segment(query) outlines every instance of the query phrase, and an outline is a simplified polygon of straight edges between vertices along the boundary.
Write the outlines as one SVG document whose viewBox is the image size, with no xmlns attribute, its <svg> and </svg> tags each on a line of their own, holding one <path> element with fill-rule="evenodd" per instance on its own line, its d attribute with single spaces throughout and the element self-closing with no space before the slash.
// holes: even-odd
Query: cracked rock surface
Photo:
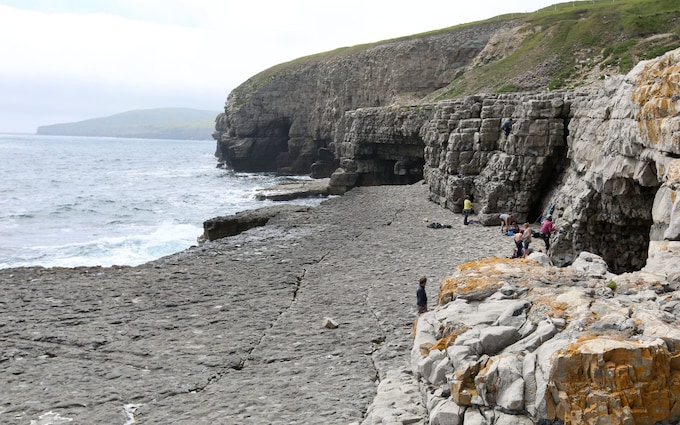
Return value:
<svg viewBox="0 0 680 425">
<path fill-rule="evenodd" d="M 514 244 L 495 227 L 462 226 L 462 217 L 427 200 L 428 187 L 419 183 L 409 186 L 360 187 L 315 207 L 277 215 L 266 225 L 229 238 L 213 241 L 138 267 L 26 268 L 0 270 L 0 424 L 60 423 L 97 424 L 350 424 L 381 420 L 385 423 L 426 423 L 426 414 L 417 386 L 408 387 L 409 361 L 418 277 L 426 275 L 431 309 L 435 305 L 439 283 L 460 263 L 490 256 L 508 256 Z M 396 382 L 381 398 L 388 401 L 378 407 L 373 404 L 380 383 Z M 453 225 L 442 229 L 427 228 L 427 221 Z M 339 325 L 334 330 L 322 326 L 327 317 Z"/>
</svg>

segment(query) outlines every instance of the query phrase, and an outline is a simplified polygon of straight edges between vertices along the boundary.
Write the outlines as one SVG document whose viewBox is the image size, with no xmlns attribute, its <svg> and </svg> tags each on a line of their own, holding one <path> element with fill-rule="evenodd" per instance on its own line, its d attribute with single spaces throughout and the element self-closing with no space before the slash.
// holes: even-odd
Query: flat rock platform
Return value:
<svg viewBox="0 0 680 425">
<path fill-rule="evenodd" d="M 0 424 L 344 424 L 361 423 L 374 401 L 380 381 L 395 373 L 408 377 L 417 281 L 421 275 L 427 276 L 430 309 L 436 304 L 438 285 L 460 263 L 486 257 L 510 255 L 513 245 L 512 238 L 501 235 L 498 226 L 462 225 L 462 217 L 427 200 L 427 186 L 421 183 L 408 186 L 359 187 L 312 208 L 304 207 L 275 216 L 268 224 L 231 237 L 209 242 L 137 267 L 23 268 L 0 270 Z M 425 412 L 416 386 L 406 380 L 401 388 L 413 418 L 404 423 L 425 423 Z M 444 223 L 452 228 L 429 229 L 429 222 Z M 334 329 L 322 326 L 328 317 L 339 325 Z"/>
</svg>

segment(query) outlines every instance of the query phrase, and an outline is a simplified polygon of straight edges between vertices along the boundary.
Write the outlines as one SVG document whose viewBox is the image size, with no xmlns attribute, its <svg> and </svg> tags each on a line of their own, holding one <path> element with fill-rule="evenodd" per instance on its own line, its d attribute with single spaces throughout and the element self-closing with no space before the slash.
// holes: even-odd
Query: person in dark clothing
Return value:
<svg viewBox="0 0 680 425">
<path fill-rule="evenodd" d="M 417 302 L 418 313 L 420 314 L 424 313 L 428 311 L 427 304 L 427 295 L 425 290 L 425 286 L 428 279 L 424 276 L 419 279 L 419 285 L 416 292 Z"/>
<path fill-rule="evenodd" d="M 514 259 L 515 258 L 523 258 L 524 256 L 523 241 L 523 233 L 521 232 L 516 232 L 518 233 L 514 233 L 513 239 L 516 246 Z"/>
<path fill-rule="evenodd" d="M 512 118 L 508 118 L 502 123 L 501 128 L 504 132 L 507 138 L 509 135 L 512 129 L 513 122 Z"/>
</svg>

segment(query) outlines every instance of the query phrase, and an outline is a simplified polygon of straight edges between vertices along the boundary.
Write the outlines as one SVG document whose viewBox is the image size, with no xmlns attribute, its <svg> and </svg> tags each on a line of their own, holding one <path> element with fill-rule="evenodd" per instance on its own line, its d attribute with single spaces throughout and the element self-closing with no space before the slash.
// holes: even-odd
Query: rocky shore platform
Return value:
<svg viewBox="0 0 680 425">
<path fill-rule="evenodd" d="M 228 238 L 209 241 L 174 255 L 136 267 L 22 268 L 0 270 L 0 424 L 351 424 L 372 423 L 371 417 L 394 418 L 394 423 L 423 424 L 429 419 L 410 364 L 418 277 L 427 276 L 430 307 L 435 307 L 440 282 L 452 273 L 460 263 L 488 257 L 506 257 L 512 251 L 512 239 L 501 235 L 497 226 L 462 225 L 462 217 L 427 200 L 428 186 L 419 183 L 409 186 L 359 187 L 313 208 L 299 207 L 274 216 L 267 224 Z M 452 228 L 428 228 L 430 222 L 442 223 Z M 388 393 L 377 389 L 390 383 Z"/>
</svg>

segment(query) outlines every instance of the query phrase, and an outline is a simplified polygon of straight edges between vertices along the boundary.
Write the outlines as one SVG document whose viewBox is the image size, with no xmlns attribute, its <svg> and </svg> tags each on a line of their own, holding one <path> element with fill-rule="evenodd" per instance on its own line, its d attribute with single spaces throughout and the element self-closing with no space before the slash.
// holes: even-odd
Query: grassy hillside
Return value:
<svg viewBox="0 0 680 425">
<path fill-rule="evenodd" d="M 505 51 L 489 52 L 490 61 L 479 64 L 455 80 L 444 90 L 439 91 L 433 98 L 441 99 L 482 92 L 510 92 L 536 90 L 570 89 L 585 85 L 608 74 L 626 74 L 639 61 L 656 57 L 670 50 L 680 47 L 680 0 L 591 0 L 560 3 L 530 14 L 496 17 L 495 20 L 512 20 L 517 22 L 518 33 L 508 35 L 510 44 L 497 39 L 498 46 L 509 46 Z"/>
<path fill-rule="evenodd" d="M 357 51 L 396 41 L 415 39 L 443 32 L 450 32 L 492 21 L 513 24 L 514 29 L 496 37 L 470 68 L 445 87 L 422 99 L 427 102 L 481 93 L 492 93 L 572 89 L 587 85 L 613 74 L 626 74 L 638 61 L 657 57 L 670 50 L 680 47 L 680 0 L 587 0 L 558 3 L 532 13 L 519 13 L 497 16 L 485 21 L 469 23 L 394 39 L 347 47 L 303 57 L 271 67 L 254 76 L 234 91 L 253 91 L 275 77 L 277 73 L 292 66 L 352 56 Z"/>
<path fill-rule="evenodd" d="M 136 110 L 113 115 L 108 117 L 96 118 L 78 122 L 40 126 L 37 130 L 37 134 L 42 135 L 95 136 L 112 137 L 180 139 L 210 140 L 214 130 L 215 118 L 219 112 L 182 108 L 157 108 L 159 109 Z"/>
</svg>

